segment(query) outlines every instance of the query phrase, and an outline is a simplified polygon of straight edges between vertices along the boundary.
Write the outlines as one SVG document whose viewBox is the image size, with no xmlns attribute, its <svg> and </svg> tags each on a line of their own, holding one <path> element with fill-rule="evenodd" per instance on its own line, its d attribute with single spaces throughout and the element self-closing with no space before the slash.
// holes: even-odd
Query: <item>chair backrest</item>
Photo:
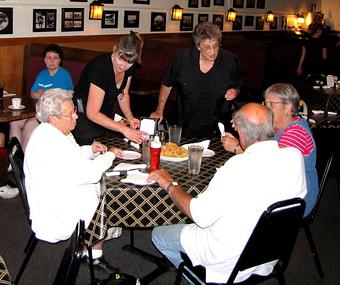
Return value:
<svg viewBox="0 0 340 285">
<path fill-rule="evenodd" d="M 305 203 L 303 199 L 297 198 L 287 200 L 278 202 L 270 206 L 261 216 L 250 237 L 231 274 L 227 284 L 232 284 L 238 273 L 240 271 L 275 260 L 279 260 L 274 269 L 275 272 L 283 272 L 287 267 L 292 251 L 294 247 L 302 219 L 305 207 Z"/>
<path fill-rule="evenodd" d="M 308 222 L 314 221 L 313 220 L 316 214 L 325 186 L 332 163 L 334 155 L 335 154 L 329 154 L 328 158 L 326 160 L 324 164 L 321 160 L 318 160 L 316 168 L 317 168 L 318 176 L 320 180 L 319 181 L 318 195 L 314 207 L 308 216 L 305 217 L 305 221 Z"/>
<path fill-rule="evenodd" d="M 6 265 L 6 264 L 1 255 L 0 256 L 0 284 L 8 285 L 12 284 L 11 277 Z"/>
<path fill-rule="evenodd" d="M 16 137 L 12 137 L 9 142 L 8 144 L 9 158 L 15 180 L 19 189 L 20 195 L 24 208 L 27 217 L 29 217 L 29 207 L 26 190 L 25 185 L 25 181 L 24 183 L 25 177 L 23 168 L 24 158 L 24 153 L 20 144 L 20 143 Z"/>
<path fill-rule="evenodd" d="M 70 285 L 75 284 L 76 279 L 78 274 L 81 262 L 82 256 L 82 252 L 84 245 L 84 237 L 83 237 L 85 230 L 84 221 L 80 220 L 77 225 L 75 230 L 70 238 L 69 245 L 66 249 L 61 262 L 56 276 L 54 282 L 55 285 Z"/>
</svg>

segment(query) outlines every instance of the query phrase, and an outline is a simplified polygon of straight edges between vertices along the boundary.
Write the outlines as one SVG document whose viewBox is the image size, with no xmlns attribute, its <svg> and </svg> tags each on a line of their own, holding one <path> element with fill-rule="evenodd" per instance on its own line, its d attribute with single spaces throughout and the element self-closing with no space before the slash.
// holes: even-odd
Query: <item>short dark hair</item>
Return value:
<svg viewBox="0 0 340 285">
<path fill-rule="evenodd" d="M 43 57 L 45 57 L 48 52 L 53 52 L 58 54 L 60 59 L 62 60 L 64 55 L 64 54 L 62 50 L 59 45 L 55 44 L 50 44 L 46 46 L 43 52 Z"/>
<path fill-rule="evenodd" d="M 201 22 L 195 26 L 192 36 L 194 42 L 197 48 L 199 46 L 201 42 L 207 39 L 216 39 L 220 44 L 222 40 L 222 34 L 220 28 L 216 25 L 210 22 Z"/>
</svg>

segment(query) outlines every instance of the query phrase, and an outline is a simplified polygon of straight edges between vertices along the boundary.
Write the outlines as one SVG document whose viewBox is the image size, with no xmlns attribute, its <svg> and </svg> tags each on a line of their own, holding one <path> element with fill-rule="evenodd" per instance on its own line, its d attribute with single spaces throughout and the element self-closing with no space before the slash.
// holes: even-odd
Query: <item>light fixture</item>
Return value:
<svg viewBox="0 0 340 285">
<path fill-rule="evenodd" d="M 236 18 L 236 11 L 232 8 L 230 8 L 227 13 L 227 21 L 230 22 L 234 22 Z"/>
<path fill-rule="evenodd" d="M 182 20 L 183 8 L 182 8 L 178 5 L 177 4 L 172 7 L 171 20 L 179 21 Z"/>
<path fill-rule="evenodd" d="M 297 21 L 298 25 L 302 25 L 305 21 L 305 19 L 302 13 L 299 13 L 297 16 Z"/>
<path fill-rule="evenodd" d="M 266 17 L 266 21 L 269 22 L 274 22 L 274 13 L 272 11 L 268 11 Z"/>
<path fill-rule="evenodd" d="M 102 18 L 104 5 L 99 1 L 98 0 L 94 0 L 90 5 L 89 19 L 92 20 L 101 20 Z"/>
</svg>

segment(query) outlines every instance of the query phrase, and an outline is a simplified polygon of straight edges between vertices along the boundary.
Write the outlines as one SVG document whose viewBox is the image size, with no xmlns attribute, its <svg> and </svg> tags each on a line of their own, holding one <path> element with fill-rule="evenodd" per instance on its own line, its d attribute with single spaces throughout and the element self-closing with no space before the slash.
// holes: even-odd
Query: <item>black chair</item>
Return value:
<svg viewBox="0 0 340 285">
<path fill-rule="evenodd" d="M 0 254 L 0 284 L 3 285 L 10 285 L 12 284 L 11 279 L 11 277 L 5 262 Z"/>
<path fill-rule="evenodd" d="M 318 162 L 317 167 L 319 179 L 321 176 L 321 179 L 319 183 L 319 190 L 316 202 L 314 207 L 310 214 L 304 218 L 302 224 L 302 228 L 304 229 L 315 263 L 316 266 L 320 277 L 323 277 L 324 275 L 316 248 L 309 225 L 313 222 L 314 219 L 319 206 L 320 201 L 323 193 L 326 181 L 327 180 L 329 171 L 332 164 L 333 158 L 333 154 L 330 154 L 326 161 L 324 168 L 322 167 L 322 163 Z"/>
<path fill-rule="evenodd" d="M 30 225 L 29 212 L 29 207 L 24 180 L 25 176 L 24 175 L 23 167 L 24 155 L 21 145 L 16 137 L 12 137 L 8 143 L 9 157 L 10 162 L 16 183 L 19 189 L 20 196 L 22 201 L 26 216 Z M 25 256 L 22 264 L 15 279 L 14 284 L 18 284 L 23 273 L 26 267 L 39 240 L 36 238 L 35 233 L 32 231 L 29 239 L 24 250 Z"/>
<path fill-rule="evenodd" d="M 56 276 L 54 281 L 54 285 L 74 285 L 78 274 L 81 262 L 82 256 L 82 252 L 84 245 L 84 237 L 83 237 L 85 230 L 84 221 L 80 220 L 77 225 L 75 230 L 70 238 L 70 245 L 66 248 Z"/>
<path fill-rule="evenodd" d="M 270 206 L 262 214 L 236 264 L 226 284 L 234 284 L 234 281 L 240 271 L 275 260 L 278 260 L 272 272 L 268 276 L 264 276 L 253 274 L 247 279 L 236 284 L 255 284 L 271 278 L 276 278 L 281 285 L 285 284 L 284 273 L 288 265 L 292 251 L 294 247 L 302 220 L 305 207 L 305 201 L 299 198 L 295 198 L 275 203 Z M 181 253 L 184 261 L 179 266 L 175 284 L 180 285 L 182 274 L 184 274 L 195 284 L 205 284 L 205 268 L 202 266 L 193 266 L 187 254 Z"/>
</svg>

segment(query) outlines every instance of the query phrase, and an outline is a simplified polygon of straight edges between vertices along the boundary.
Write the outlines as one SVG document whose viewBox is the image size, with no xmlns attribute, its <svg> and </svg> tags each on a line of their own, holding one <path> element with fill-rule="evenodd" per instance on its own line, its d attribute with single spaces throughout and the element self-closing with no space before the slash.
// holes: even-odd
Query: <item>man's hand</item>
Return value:
<svg viewBox="0 0 340 285">
<path fill-rule="evenodd" d="M 156 170 L 150 173 L 147 179 L 147 182 L 156 181 L 162 188 L 166 189 L 173 181 L 173 179 L 169 173 L 164 169 L 159 169 L 161 170 Z"/>
<path fill-rule="evenodd" d="M 233 136 L 232 134 L 227 132 L 226 134 L 225 132 L 225 136 L 221 137 L 221 141 L 225 150 L 230 152 L 234 152 L 236 146 L 240 144 L 239 143 L 238 139 Z"/>
<path fill-rule="evenodd" d="M 235 99 L 236 97 L 239 93 L 239 89 L 233 88 L 229 88 L 231 89 L 228 89 L 225 95 L 225 98 L 227 101 Z"/>
<path fill-rule="evenodd" d="M 106 146 L 103 144 L 97 141 L 94 141 L 91 146 L 92 151 L 94 154 L 99 153 L 105 153 L 107 150 L 107 146 Z"/>
<path fill-rule="evenodd" d="M 132 118 L 128 121 L 130 126 L 132 129 L 136 129 L 140 127 L 140 120 L 134 117 Z"/>
</svg>

